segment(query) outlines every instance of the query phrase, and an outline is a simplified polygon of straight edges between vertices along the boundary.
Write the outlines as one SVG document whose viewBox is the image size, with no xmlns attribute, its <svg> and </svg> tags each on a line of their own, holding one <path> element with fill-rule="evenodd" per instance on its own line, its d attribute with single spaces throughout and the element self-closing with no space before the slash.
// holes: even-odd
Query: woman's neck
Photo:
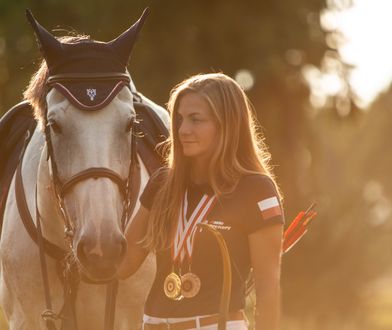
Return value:
<svg viewBox="0 0 392 330">
<path fill-rule="evenodd" d="M 203 184 L 208 183 L 208 164 L 205 162 L 201 161 L 197 159 L 195 159 L 191 161 L 191 165 L 190 178 L 191 182 L 195 183 L 196 184 Z"/>
</svg>

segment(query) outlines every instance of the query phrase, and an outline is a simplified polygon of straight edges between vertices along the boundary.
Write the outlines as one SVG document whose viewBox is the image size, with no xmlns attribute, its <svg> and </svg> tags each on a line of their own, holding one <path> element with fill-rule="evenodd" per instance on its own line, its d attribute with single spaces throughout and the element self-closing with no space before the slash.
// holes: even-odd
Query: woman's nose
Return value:
<svg viewBox="0 0 392 330">
<path fill-rule="evenodd" d="M 179 134 L 180 135 L 186 135 L 190 133 L 190 127 L 188 123 L 184 120 L 180 123 L 179 128 L 178 132 Z"/>
</svg>

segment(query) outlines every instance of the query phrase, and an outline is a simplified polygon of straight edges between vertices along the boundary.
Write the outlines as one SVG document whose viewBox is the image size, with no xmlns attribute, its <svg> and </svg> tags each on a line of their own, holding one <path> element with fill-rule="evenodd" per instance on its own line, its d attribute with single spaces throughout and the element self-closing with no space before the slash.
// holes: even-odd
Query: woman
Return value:
<svg viewBox="0 0 392 330">
<path fill-rule="evenodd" d="M 152 176 L 140 199 L 141 206 L 133 220 L 126 229 L 128 248 L 127 255 L 119 273 L 120 277 L 125 278 L 136 271 L 150 251 L 155 251 L 157 259 L 157 273 L 145 306 L 144 329 L 166 329 L 167 323 L 175 324 L 171 329 L 216 329 L 223 275 L 221 257 L 218 246 L 213 236 L 196 225 L 201 222 L 207 222 L 222 234 L 230 252 L 232 268 L 232 285 L 227 329 L 247 329 L 247 322 L 242 314 L 245 304 L 245 283 L 252 267 L 256 293 L 256 304 L 255 317 L 256 329 L 274 330 L 278 328 L 279 310 L 279 287 L 283 213 L 280 203 L 280 197 L 268 165 L 269 156 L 256 129 L 249 102 L 244 92 L 234 80 L 222 73 L 193 76 L 176 86 L 171 93 L 168 107 L 171 114 L 171 132 L 167 165 Z"/>
</svg>

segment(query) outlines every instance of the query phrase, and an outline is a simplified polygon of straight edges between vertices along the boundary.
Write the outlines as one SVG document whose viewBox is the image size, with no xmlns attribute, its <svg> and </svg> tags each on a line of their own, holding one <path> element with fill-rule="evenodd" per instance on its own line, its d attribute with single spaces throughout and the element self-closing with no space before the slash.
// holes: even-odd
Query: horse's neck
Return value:
<svg viewBox="0 0 392 330">
<path fill-rule="evenodd" d="M 61 246 L 65 244 L 63 236 L 63 223 L 57 208 L 56 198 L 52 188 L 46 157 L 46 151 L 44 137 L 37 127 L 23 157 L 22 170 L 22 174 L 25 193 L 29 210 L 32 217 L 36 224 L 36 207 L 38 204 L 38 209 L 41 216 L 42 230 L 44 237 L 50 241 Z"/>
</svg>

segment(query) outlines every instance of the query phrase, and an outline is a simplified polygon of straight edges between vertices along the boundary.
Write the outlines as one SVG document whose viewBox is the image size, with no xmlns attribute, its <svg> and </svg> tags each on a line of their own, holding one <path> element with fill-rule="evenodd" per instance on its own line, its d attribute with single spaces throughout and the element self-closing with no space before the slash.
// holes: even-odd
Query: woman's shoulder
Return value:
<svg viewBox="0 0 392 330">
<path fill-rule="evenodd" d="M 238 188 L 241 190 L 245 189 L 248 190 L 258 190 L 256 191 L 265 190 L 269 191 L 271 190 L 276 191 L 276 185 L 273 179 L 269 176 L 265 174 L 259 173 L 255 173 L 257 174 L 249 174 L 243 175 L 240 179 L 238 184 Z"/>
<path fill-rule="evenodd" d="M 274 181 L 270 176 L 263 174 L 248 174 L 241 177 L 235 190 L 233 197 L 237 199 L 238 198 L 243 201 L 248 201 L 245 203 L 251 203 L 265 199 L 275 197 L 279 200 L 281 199 L 276 185 Z"/>
<path fill-rule="evenodd" d="M 243 232 L 250 234 L 268 225 L 275 224 L 284 224 L 284 213 L 281 203 L 281 199 L 273 179 L 267 175 L 261 174 L 247 174 L 242 176 L 232 194 L 227 197 L 222 204 L 225 209 L 225 213 Z"/>
</svg>

